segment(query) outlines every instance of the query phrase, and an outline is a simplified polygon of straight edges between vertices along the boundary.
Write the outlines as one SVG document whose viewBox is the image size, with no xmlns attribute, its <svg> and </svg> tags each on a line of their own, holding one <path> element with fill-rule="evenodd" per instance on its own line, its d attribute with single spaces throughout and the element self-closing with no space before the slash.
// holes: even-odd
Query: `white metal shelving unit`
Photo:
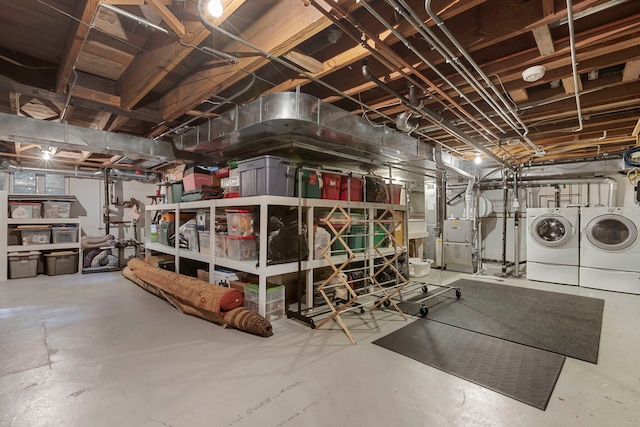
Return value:
<svg viewBox="0 0 640 427">
<path fill-rule="evenodd" d="M 307 224 L 312 225 L 317 209 L 331 210 L 336 204 L 342 204 L 345 208 L 362 211 L 367 210 L 375 211 L 387 209 L 390 205 L 362 202 L 353 202 L 306 198 L 264 195 L 258 196 L 168 204 L 146 205 L 146 243 L 145 247 L 147 251 L 155 251 L 175 256 L 177 273 L 179 271 L 180 257 L 208 263 L 211 272 L 217 266 L 259 275 L 259 313 L 265 316 L 267 277 L 298 272 L 298 261 L 272 265 L 267 265 L 267 233 L 269 217 L 269 207 L 278 206 L 301 207 L 303 214 L 303 219 Z M 156 212 L 160 211 L 173 212 L 176 218 L 180 218 L 180 213 L 190 210 L 205 209 L 210 211 L 210 230 L 215 230 L 215 210 L 229 208 L 251 208 L 259 212 L 260 223 L 253 228 L 261 234 L 257 261 L 240 261 L 215 256 L 215 234 L 211 233 L 209 254 L 180 249 L 177 240 L 174 246 L 168 246 L 161 243 L 151 242 L 149 227 Z M 313 298 L 313 269 L 330 265 L 325 259 L 311 259 L 301 262 L 301 270 L 305 272 L 307 295 L 306 305 L 311 307 Z M 307 226 L 307 237 L 309 258 L 313 258 L 313 227 Z M 333 263 L 338 263 L 347 258 L 345 254 L 332 257 Z M 363 260 L 370 255 L 363 253 L 357 255 L 355 260 Z M 396 211 L 405 211 L 405 205 L 393 205 Z M 213 281 L 213 273 L 209 279 Z"/>
<path fill-rule="evenodd" d="M 0 191 L 0 209 L 5 220 L 5 225 L 0 228 L 0 256 L 0 281 L 5 281 L 8 277 L 8 254 L 13 252 L 36 251 L 46 251 L 70 249 L 77 250 L 80 258 L 81 251 L 80 236 L 81 224 L 79 218 L 30 218 L 26 219 L 8 218 L 8 201 L 15 199 L 25 199 L 24 195 L 10 195 L 5 191 Z M 69 224 L 77 227 L 78 231 L 76 242 L 64 243 L 35 244 L 31 245 L 8 245 L 8 231 L 10 227 L 21 225 L 54 225 L 57 224 Z M 40 201 L 55 200 L 56 196 L 36 195 L 29 195 L 29 200 L 36 200 Z M 79 265 L 83 262 L 79 258 Z"/>
</svg>

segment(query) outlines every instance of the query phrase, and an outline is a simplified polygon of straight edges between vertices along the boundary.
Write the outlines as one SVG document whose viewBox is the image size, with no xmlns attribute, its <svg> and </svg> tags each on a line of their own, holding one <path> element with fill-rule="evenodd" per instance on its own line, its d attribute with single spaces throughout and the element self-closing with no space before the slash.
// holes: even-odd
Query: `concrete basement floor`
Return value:
<svg viewBox="0 0 640 427">
<path fill-rule="evenodd" d="M 354 346 L 333 321 L 327 329 L 313 330 L 303 324 L 285 318 L 274 321 L 274 337 L 261 338 L 178 313 L 171 305 L 138 287 L 117 273 L 83 274 L 0 281 L 0 426 L 308 426 L 640 426 L 640 296 L 593 290 L 509 278 L 501 283 L 606 299 L 598 365 L 567 358 L 546 411 L 542 411 L 372 344 L 373 340 L 407 324 L 400 316 L 389 310 L 344 315 L 358 343 Z M 443 284 L 470 275 L 445 272 Z M 437 281 L 440 272 L 434 269 L 424 281 Z M 477 280 L 497 280 L 487 275 Z"/>
</svg>

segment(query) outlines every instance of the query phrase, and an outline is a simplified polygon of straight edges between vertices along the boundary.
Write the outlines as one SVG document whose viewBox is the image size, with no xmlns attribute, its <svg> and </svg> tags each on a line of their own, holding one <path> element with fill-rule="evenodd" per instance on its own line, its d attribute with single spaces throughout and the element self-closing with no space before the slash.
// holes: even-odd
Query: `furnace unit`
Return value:
<svg viewBox="0 0 640 427">
<path fill-rule="evenodd" d="M 474 242 L 474 235 L 473 224 L 471 220 L 463 219 L 448 219 L 444 221 L 443 232 L 443 239 L 445 267 L 447 270 L 468 273 L 474 273 L 476 269 L 477 258 L 473 244 Z"/>
</svg>

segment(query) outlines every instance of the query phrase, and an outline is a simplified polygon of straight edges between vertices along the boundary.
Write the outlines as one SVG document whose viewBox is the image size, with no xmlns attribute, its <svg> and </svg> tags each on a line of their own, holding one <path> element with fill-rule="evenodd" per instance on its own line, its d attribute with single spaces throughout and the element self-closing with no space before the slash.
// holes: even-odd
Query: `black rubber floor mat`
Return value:
<svg viewBox="0 0 640 427">
<path fill-rule="evenodd" d="M 557 354 L 466 330 L 426 319 L 419 319 L 406 326 L 373 342 L 375 344 L 423 363 L 545 411 L 566 357 Z"/>
<path fill-rule="evenodd" d="M 429 311 L 427 318 L 443 323 L 545 350 L 597 364 L 604 304 L 604 300 L 592 298 L 491 283 L 461 279 L 450 285 L 461 288 L 461 297 L 458 301 L 453 290 L 424 302 Z M 419 304 L 408 301 L 400 304 L 402 310 L 407 313 L 419 316 Z M 434 286 L 430 286 L 429 290 L 439 290 Z M 412 299 L 422 299 L 424 295 Z"/>
</svg>

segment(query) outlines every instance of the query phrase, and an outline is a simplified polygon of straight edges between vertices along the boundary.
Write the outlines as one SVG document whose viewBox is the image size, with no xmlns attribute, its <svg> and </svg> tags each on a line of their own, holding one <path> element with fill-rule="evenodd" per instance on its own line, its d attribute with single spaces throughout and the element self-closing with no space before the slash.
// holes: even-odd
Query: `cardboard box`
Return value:
<svg viewBox="0 0 640 427">
<path fill-rule="evenodd" d="M 185 170 L 186 169 L 186 165 L 178 165 L 178 166 L 166 170 L 164 174 L 164 180 L 167 181 L 180 181 L 183 179 Z"/>
<path fill-rule="evenodd" d="M 214 272 L 214 276 L 213 283 L 222 286 L 229 286 L 230 281 L 236 281 L 240 280 L 236 273 L 230 270 L 216 269 Z"/>
<path fill-rule="evenodd" d="M 207 271 L 203 269 L 197 269 L 197 279 L 204 281 L 209 282 L 209 271 Z"/>
<path fill-rule="evenodd" d="M 147 263 L 155 267 L 159 267 L 163 264 L 170 261 L 174 261 L 175 256 L 167 254 L 163 254 L 165 255 L 158 255 L 147 257 L 145 260 Z"/>
<path fill-rule="evenodd" d="M 229 287 L 235 289 L 236 289 L 244 293 L 244 290 L 246 286 L 250 286 L 254 283 L 245 282 L 237 280 L 231 280 L 229 283 Z"/>
<path fill-rule="evenodd" d="M 212 186 L 212 180 L 213 176 L 209 173 L 195 173 L 184 177 L 182 183 L 183 181 L 183 187 L 185 192 L 190 191 L 198 190 L 203 186 Z"/>
<path fill-rule="evenodd" d="M 193 164 L 185 166 L 184 173 L 184 177 L 186 177 L 192 174 L 210 174 L 209 170 L 203 167 Z"/>
</svg>

